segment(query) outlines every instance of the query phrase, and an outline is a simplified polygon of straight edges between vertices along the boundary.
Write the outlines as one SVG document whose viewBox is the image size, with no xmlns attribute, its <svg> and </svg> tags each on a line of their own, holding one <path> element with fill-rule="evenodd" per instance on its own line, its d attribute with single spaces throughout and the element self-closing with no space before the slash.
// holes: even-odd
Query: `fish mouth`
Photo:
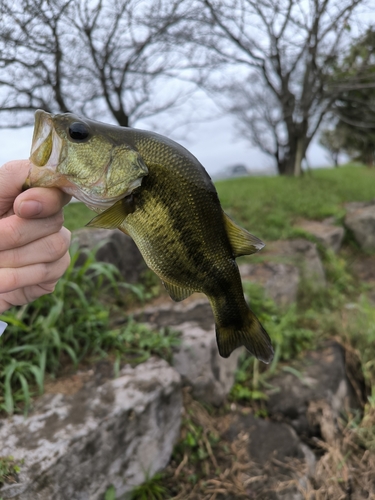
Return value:
<svg viewBox="0 0 375 500">
<path fill-rule="evenodd" d="M 43 187 L 56 186 L 57 179 L 61 177 L 56 171 L 60 159 L 63 143 L 62 139 L 59 137 L 54 128 L 52 115 L 42 110 L 35 111 L 35 122 L 30 156 L 31 166 L 28 176 L 23 187 L 24 189 L 41 186 Z"/>
</svg>

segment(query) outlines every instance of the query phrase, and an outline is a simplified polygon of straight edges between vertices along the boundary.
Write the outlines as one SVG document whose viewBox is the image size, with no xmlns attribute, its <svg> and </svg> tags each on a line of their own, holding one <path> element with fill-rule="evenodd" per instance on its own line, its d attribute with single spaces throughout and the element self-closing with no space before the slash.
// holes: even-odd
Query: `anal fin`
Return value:
<svg viewBox="0 0 375 500">
<path fill-rule="evenodd" d="M 190 296 L 193 292 L 192 290 L 186 289 L 183 288 L 173 284 L 163 281 L 162 282 L 163 284 L 171 298 L 173 300 L 177 302 L 181 301 Z"/>
</svg>

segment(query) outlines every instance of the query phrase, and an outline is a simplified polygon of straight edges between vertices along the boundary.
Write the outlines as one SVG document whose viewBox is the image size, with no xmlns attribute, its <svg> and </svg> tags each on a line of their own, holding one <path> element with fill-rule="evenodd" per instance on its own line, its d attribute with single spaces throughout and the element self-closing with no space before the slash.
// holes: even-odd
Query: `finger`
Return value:
<svg viewBox="0 0 375 500">
<path fill-rule="evenodd" d="M 42 262 L 53 262 L 60 259 L 69 250 L 71 236 L 70 231 L 63 227 L 57 232 L 45 237 L 39 239 L 23 246 L 6 250 L 0 252 L 0 262 L 2 268 L 17 268 L 35 264 Z"/>
<path fill-rule="evenodd" d="M 6 293 L 0 294 L 0 315 L 5 311 L 11 307 L 16 306 L 20 306 L 32 302 L 38 298 L 44 295 L 52 293 L 55 289 L 58 280 L 54 280 L 56 281 L 34 285 L 33 285 L 10 292 Z M 70 260 L 69 254 L 66 254 L 66 260 L 65 267 L 68 267 Z"/>
<path fill-rule="evenodd" d="M 71 196 L 56 188 L 31 188 L 22 193 L 15 199 L 13 207 L 15 212 L 19 217 L 26 218 L 41 218 L 48 217 L 55 214 L 70 201 Z"/>
<path fill-rule="evenodd" d="M 46 284 L 40 285 L 34 285 L 13 291 L 8 293 L 0 294 L 0 315 L 5 311 L 11 307 L 16 306 L 20 306 L 32 302 L 38 298 L 44 295 L 49 294 L 53 292 L 57 283 L 57 281 Z"/>
<path fill-rule="evenodd" d="M 70 257 L 67 252 L 61 259 L 52 263 L 40 263 L 20 268 L 8 268 L 0 269 L 0 293 L 5 294 L 24 288 L 34 286 L 37 284 L 46 283 L 52 283 L 57 281 L 64 273 L 70 262 Z"/>
<path fill-rule="evenodd" d="M 20 218 L 14 214 L 0 220 L 0 232 L 1 236 L 0 241 L 0 251 L 16 248 L 29 244 L 31 242 L 50 235 L 59 231 L 63 224 L 63 216 L 62 211 L 51 217 L 42 220 L 29 220 Z"/>
<path fill-rule="evenodd" d="M 4 215 L 12 206 L 15 198 L 21 193 L 23 184 L 28 174 L 31 164 L 28 160 L 15 160 L 17 161 L 12 161 L 5 164 L 0 168 L 0 216 Z"/>
</svg>

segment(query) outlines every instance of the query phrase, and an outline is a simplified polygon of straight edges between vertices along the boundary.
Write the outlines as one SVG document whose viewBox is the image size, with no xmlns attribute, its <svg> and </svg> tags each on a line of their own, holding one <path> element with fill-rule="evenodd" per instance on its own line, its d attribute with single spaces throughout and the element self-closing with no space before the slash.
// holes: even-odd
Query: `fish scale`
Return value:
<svg viewBox="0 0 375 500">
<path fill-rule="evenodd" d="M 57 186 L 80 199 L 99 213 L 88 225 L 93 227 L 118 228 L 132 237 L 149 267 L 160 277 L 172 299 L 179 301 L 196 291 L 204 293 L 209 299 L 214 315 L 218 348 L 222 357 L 228 357 L 233 350 L 243 345 L 260 360 L 269 363 L 274 353 L 269 336 L 245 301 L 240 275 L 235 257 L 258 251 L 264 245 L 257 238 L 235 224 L 222 210 L 216 190 L 208 174 L 196 158 L 184 148 L 167 138 L 151 132 L 107 125 L 78 117 L 72 114 L 52 115 L 37 111 L 33 143 L 31 159 L 34 163 L 27 182 L 28 186 Z M 43 146 L 38 139 L 38 130 L 45 130 L 49 126 L 51 131 Z M 55 166 L 45 162 L 49 155 L 53 158 L 60 157 Z M 51 143 L 60 147 L 60 151 L 51 150 Z"/>
</svg>

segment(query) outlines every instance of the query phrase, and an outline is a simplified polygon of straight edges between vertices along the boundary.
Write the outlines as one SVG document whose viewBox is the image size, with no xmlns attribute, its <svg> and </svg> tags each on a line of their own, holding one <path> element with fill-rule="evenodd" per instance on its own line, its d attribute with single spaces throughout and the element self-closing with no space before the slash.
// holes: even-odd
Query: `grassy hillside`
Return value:
<svg viewBox="0 0 375 500">
<path fill-rule="evenodd" d="M 299 178 L 273 177 L 239 178 L 218 182 L 216 185 L 223 208 L 239 223 L 265 241 L 290 237 L 293 232 L 292 225 L 300 217 L 319 220 L 332 216 L 339 218 L 343 217 L 345 212 L 343 206 L 345 202 L 356 201 L 366 201 L 375 198 L 375 170 L 357 166 L 349 166 L 336 169 L 324 169 L 314 170 Z"/>
<path fill-rule="evenodd" d="M 345 213 L 343 206 L 345 202 L 356 201 L 365 201 L 375 198 L 375 170 L 357 166 L 349 166 L 336 169 L 313 170 L 300 178 L 272 177 L 259 177 L 237 178 L 217 182 L 216 185 L 223 208 L 239 223 L 265 241 L 288 237 L 293 235 L 293 223 L 300 217 L 319 220 L 329 216 L 334 216 L 340 219 Z M 71 203 L 65 210 L 66 226 L 71 230 L 84 226 L 95 214 L 80 203 Z"/>
</svg>

